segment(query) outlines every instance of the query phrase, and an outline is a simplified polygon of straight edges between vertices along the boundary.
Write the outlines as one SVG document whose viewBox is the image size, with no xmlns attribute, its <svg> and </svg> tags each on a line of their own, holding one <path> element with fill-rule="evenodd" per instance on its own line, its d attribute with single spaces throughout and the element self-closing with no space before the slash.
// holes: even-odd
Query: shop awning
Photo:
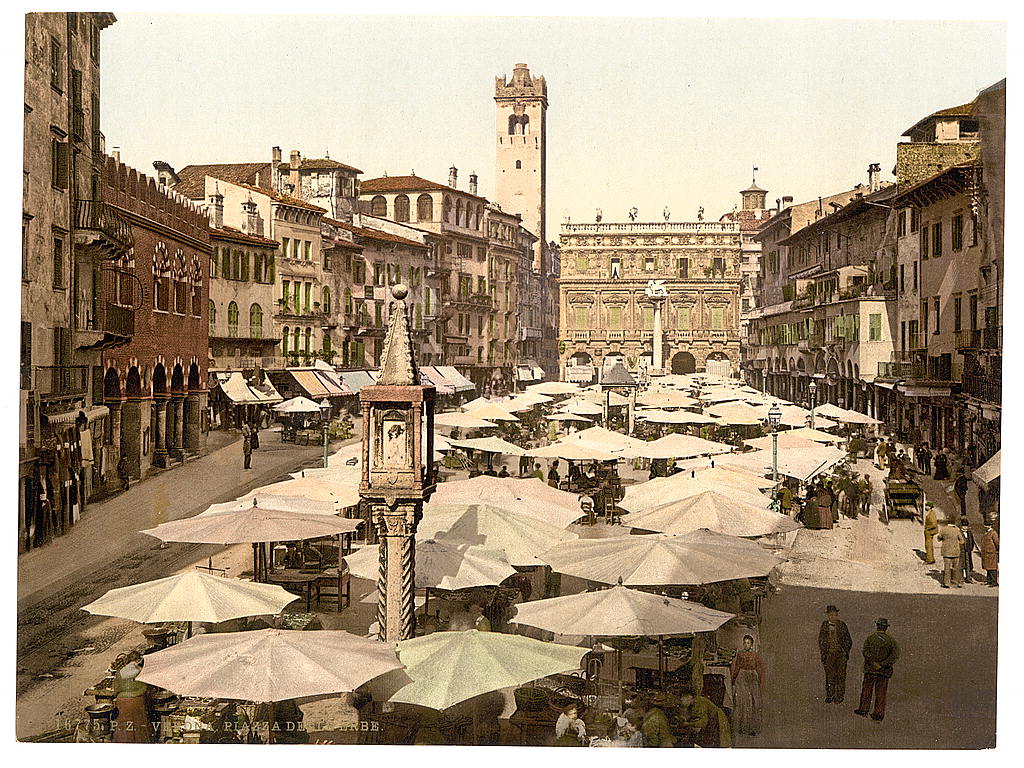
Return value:
<svg viewBox="0 0 1024 768">
<path fill-rule="evenodd" d="M 351 388 L 346 387 L 342 388 L 341 383 L 332 381 L 324 371 L 312 370 L 288 370 L 299 388 L 305 392 L 309 398 L 318 401 L 324 398 L 337 397 L 352 394 Z"/>
<path fill-rule="evenodd" d="M 268 380 L 262 384 L 249 384 L 241 372 L 235 371 L 219 382 L 221 391 L 229 400 L 238 405 L 259 404 L 272 404 L 281 402 L 283 398 Z"/>
<path fill-rule="evenodd" d="M 974 479 L 986 485 L 990 484 L 994 480 L 1000 477 L 1001 473 L 1001 451 L 997 451 L 994 455 L 973 473 Z"/>
<path fill-rule="evenodd" d="M 436 370 L 455 387 L 456 392 L 470 391 L 475 389 L 475 385 L 452 366 L 436 366 Z"/>
<path fill-rule="evenodd" d="M 366 370 L 352 370 L 339 372 L 342 381 L 347 388 L 357 395 L 363 386 L 370 386 L 375 384 L 376 378 L 373 372 Z"/>
<path fill-rule="evenodd" d="M 93 406 L 46 416 L 47 422 L 52 426 L 74 424 L 81 414 L 84 414 L 88 422 L 107 416 L 110 410 L 105 406 Z"/>
<path fill-rule="evenodd" d="M 421 379 L 425 379 L 424 383 L 432 384 L 435 387 L 437 394 L 451 394 L 456 392 L 455 385 L 447 379 L 433 366 L 420 366 Z"/>
<path fill-rule="evenodd" d="M 587 365 L 585 366 L 566 366 L 566 380 L 571 383 L 590 383 L 593 379 L 595 374 L 595 370 L 594 366 Z"/>
</svg>

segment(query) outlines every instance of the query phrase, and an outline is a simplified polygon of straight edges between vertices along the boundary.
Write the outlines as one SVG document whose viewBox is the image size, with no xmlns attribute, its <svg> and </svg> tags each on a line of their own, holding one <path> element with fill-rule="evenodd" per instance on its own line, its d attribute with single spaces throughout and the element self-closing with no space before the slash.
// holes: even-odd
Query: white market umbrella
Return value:
<svg viewBox="0 0 1024 768">
<path fill-rule="evenodd" d="M 644 453 L 646 442 L 621 433 L 610 430 L 600 426 L 594 426 L 562 437 L 560 442 L 571 443 L 578 443 L 591 446 L 617 455 L 623 458 L 633 458 L 642 457 Z"/>
<path fill-rule="evenodd" d="M 543 416 L 550 421 L 560 421 L 576 423 L 582 423 L 593 424 L 592 420 L 583 416 L 573 413 L 561 412 L 558 412 Z"/>
<path fill-rule="evenodd" d="M 469 412 L 477 408 L 490 403 L 492 401 L 488 398 L 481 396 L 460 405 L 460 408 L 465 412 Z"/>
<path fill-rule="evenodd" d="M 847 452 L 842 450 L 805 440 L 806 445 L 782 448 L 778 452 L 778 474 L 791 477 L 805 483 L 822 473 L 827 471 L 848 458 Z M 765 449 L 744 453 L 732 453 L 715 458 L 716 465 L 737 467 L 752 472 L 768 475 L 772 469 L 772 449 Z"/>
<path fill-rule="evenodd" d="M 818 426 L 817 419 L 819 414 L 829 419 L 840 422 L 853 424 L 876 425 L 881 424 L 882 422 L 867 415 L 859 412 L 843 408 L 830 403 L 825 403 L 815 408 L 815 416 L 816 426 Z"/>
<path fill-rule="evenodd" d="M 625 510 L 636 513 L 649 511 L 659 506 L 688 499 L 710 491 L 733 499 L 740 503 L 766 509 L 771 500 L 752 485 L 742 489 L 724 481 L 719 481 L 714 477 L 706 478 L 701 473 L 694 477 L 688 472 L 657 478 L 645 482 L 626 487 L 623 498 L 618 505 Z"/>
<path fill-rule="evenodd" d="M 171 691 L 181 696 L 219 698 L 259 702 L 270 702 L 351 691 L 374 678 L 401 667 L 394 650 L 387 645 L 342 631 L 265 630 L 200 635 L 161 651 L 148 655 L 139 680 Z"/>
<path fill-rule="evenodd" d="M 666 391 L 645 392 L 637 396 L 636 401 L 638 405 L 641 404 L 649 407 L 662 408 L 682 408 L 696 406 L 698 402 L 684 393 L 677 391 L 666 390 Z"/>
<path fill-rule="evenodd" d="M 94 615 L 113 616 L 143 623 L 152 623 L 178 621 L 217 623 L 247 616 L 276 615 L 299 597 L 289 593 L 280 586 L 255 583 L 194 571 L 112 590 L 81 609 Z"/>
<path fill-rule="evenodd" d="M 999 450 L 983 464 L 971 474 L 974 479 L 986 485 L 989 484 L 1001 476 L 1001 450 Z"/>
<path fill-rule="evenodd" d="M 254 543 L 293 541 L 330 536 L 354 532 L 363 520 L 342 518 L 331 515 L 303 514 L 253 505 L 243 510 L 183 519 L 169 522 L 141 532 L 164 541 L 219 544 Z"/>
<path fill-rule="evenodd" d="M 548 522 L 482 502 L 475 504 L 450 504 L 426 505 L 418 527 L 417 540 L 433 539 L 442 543 L 460 542 L 471 545 L 504 550 L 510 563 L 517 566 L 529 566 L 541 564 L 535 556 L 561 542 L 575 540 L 577 535 Z"/>
<path fill-rule="evenodd" d="M 643 449 L 643 457 L 653 459 L 688 458 L 699 456 L 707 456 L 728 453 L 733 450 L 733 446 L 688 435 L 670 434 L 647 443 Z"/>
<path fill-rule="evenodd" d="M 415 541 L 415 588 L 422 589 L 458 590 L 476 587 L 497 585 L 517 572 L 509 563 L 504 551 L 452 541 L 426 539 Z M 372 545 L 363 547 L 344 558 L 352 575 L 374 581 L 378 579 L 379 563 L 379 546 Z"/>
<path fill-rule="evenodd" d="M 488 453 L 494 453 L 506 455 L 519 456 L 523 455 L 524 449 L 497 437 L 483 437 L 478 438 L 459 440 L 449 440 L 451 445 L 459 448 L 476 450 Z"/>
<path fill-rule="evenodd" d="M 519 419 L 500 404 L 494 402 L 490 402 L 473 409 L 468 415 L 491 422 L 498 421 L 505 421 L 518 422 Z"/>
<path fill-rule="evenodd" d="M 478 429 L 498 426 L 493 422 L 482 418 L 472 413 L 466 413 L 455 411 L 436 414 L 434 421 L 436 425 L 464 429 Z"/>
<path fill-rule="evenodd" d="M 305 397 L 299 396 L 283 402 L 273 407 L 274 412 L 281 414 L 310 413 L 322 414 L 322 410 L 319 404 Z"/>
<path fill-rule="evenodd" d="M 525 387 L 527 393 L 534 393 L 547 396 L 557 395 L 572 394 L 578 392 L 579 388 L 577 385 L 565 382 L 543 382 L 536 384 Z"/>
<path fill-rule="evenodd" d="M 505 404 L 507 408 L 514 405 L 517 410 L 522 406 L 536 407 L 535 406 L 553 402 L 553 398 L 536 392 L 524 392 L 511 397 Z"/>
<path fill-rule="evenodd" d="M 654 423 L 699 425 L 718 424 L 718 420 L 705 414 L 686 411 L 667 411 L 659 409 L 638 410 L 636 414 L 637 418 Z"/>
<path fill-rule="evenodd" d="M 563 441 L 558 441 L 546 446 L 526 451 L 526 455 L 537 458 L 557 458 L 569 461 L 611 461 L 622 458 L 605 449 L 599 448 L 591 444 L 575 443 L 570 443 Z"/>
<path fill-rule="evenodd" d="M 226 513 L 247 512 L 255 506 L 265 509 L 271 509 L 284 512 L 314 515 L 335 515 L 338 511 L 335 502 L 322 499 L 315 499 L 297 494 L 279 493 L 257 489 L 242 497 L 233 501 L 213 504 L 203 512 L 191 519 L 203 518 Z"/>
<path fill-rule="evenodd" d="M 615 584 L 621 579 L 623 584 L 641 586 L 678 585 L 698 585 L 729 580 L 765 576 L 783 561 L 754 542 L 733 536 L 702 530 L 674 536 L 656 534 L 598 539 L 581 539 L 561 544 L 543 553 L 539 559 L 549 564 L 557 572 L 608 584 Z"/>
<path fill-rule="evenodd" d="M 473 630 L 436 632 L 429 635 L 399 642 L 397 655 L 406 668 L 395 676 L 412 679 L 388 698 L 392 703 L 404 703 L 442 710 L 478 695 L 504 688 L 517 687 L 541 678 L 578 669 L 582 659 L 591 649 L 540 641 L 518 635 Z"/>
<path fill-rule="evenodd" d="M 786 515 L 766 509 L 763 503 L 750 504 L 714 490 L 707 490 L 689 497 L 628 514 L 622 520 L 623 524 L 639 529 L 673 534 L 682 534 L 703 529 L 739 537 L 749 538 L 793 531 L 802 526 Z M 758 501 L 766 501 L 763 496 Z"/>
<path fill-rule="evenodd" d="M 607 396 L 610 407 L 617 407 L 624 406 L 629 404 L 629 398 L 625 396 L 613 391 L 609 393 L 601 391 L 599 385 L 595 385 L 580 393 L 580 397 L 594 403 L 601 404 L 605 402 Z"/>
<path fill-rule="evenodd" d="M 489 506 L 532 517 L 565 529 L 583 516 L 579 495 L 554 488 L 536 477 L 522 479 L 514 478 L 503 478 L 481 475 L 470 479 L 449 481 L 439 484 L 427 506 L 461 504 L 470 505 L 485 501 Z"/>
<path fill-rule="evenodd" d="M 590 415 L 599 415 L 603 413 L 603 407 L 589 400 L 580 397 L 576 397 L 559 404 L 560 409 L 573 414 L 585 416 Z"/>
</svg>

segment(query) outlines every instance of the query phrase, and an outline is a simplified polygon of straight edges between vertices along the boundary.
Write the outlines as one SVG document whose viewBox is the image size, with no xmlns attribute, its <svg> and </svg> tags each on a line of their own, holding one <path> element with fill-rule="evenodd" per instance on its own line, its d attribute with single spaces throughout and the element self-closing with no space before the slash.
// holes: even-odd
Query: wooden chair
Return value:
<svg viewBox="0 0 1024 768">
<path fill-rule="evenodd" d="M 343 565 L 339 572 L 339 567 L 330 568 L 324 571 L 317 580 L 317 603 L 319 608 L 321 598 L 328 597 L 335 598 L 337 613 L 351 604 L 351 592 L 350 573 L 347 565 Z"/>
</svg>

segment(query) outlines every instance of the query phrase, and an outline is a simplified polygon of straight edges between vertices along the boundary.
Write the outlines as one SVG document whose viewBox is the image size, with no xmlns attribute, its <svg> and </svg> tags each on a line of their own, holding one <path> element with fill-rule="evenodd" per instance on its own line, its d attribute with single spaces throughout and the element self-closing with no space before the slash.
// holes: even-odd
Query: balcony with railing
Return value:
<svg viewBox="0 0 1024 768">
<path fill-rule="evenodd" d="M 41 399 L 59 399 L 85 396 L 88 392 L 90 368 L 86 365 L 59 365 L 57 366 L 35 366 L 35 390 Z"/>
<path fill-rule="evenodd" d="M 956 331 L 955 336 L 955 347 L 958 351 L 969 350 L 999 350 L 1002 346 L 1002 326 L 987 328 Z"/>
<path fill-rule="evenodd" d="M 924 363 L 918 362 L 889 361 L 887 362 L 879 362 L 877 378 L 887 380 L 923 379 L 926 375 L 927 367 Z"/>
<path fill-rule="evenodd" d="M 76 241 L 79 245 L 97 248 L 102 254 L 101 258 L 118 258 L 133 246 L 133 237 L 130 222 L 115 209 L 102 201 L 90 200 L 78 200 L 75 204 L 74 226 L 76 231 Z"/>
<path fill-rule="evenodd" d="M 998 404 L 1002 403 L 1001 390 L 1001 376 L 984 376 L 964 375 L 962 385 L 962 392 L 967 395 L 991 403 Z"/>
</svg>

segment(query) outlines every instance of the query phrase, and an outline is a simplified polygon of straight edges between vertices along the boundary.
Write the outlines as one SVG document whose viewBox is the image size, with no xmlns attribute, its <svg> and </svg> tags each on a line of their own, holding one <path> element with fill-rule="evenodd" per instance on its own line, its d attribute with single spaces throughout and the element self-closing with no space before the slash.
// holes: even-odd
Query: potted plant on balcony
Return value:
<svg viewBox="0 0 1024 768">
<path fill-rule="evenodd" d="M 287 353 L 287 363 L 289 367 L 297 367 L 299 364 L 299 353 L 293 351 Z"/>
</svg>

